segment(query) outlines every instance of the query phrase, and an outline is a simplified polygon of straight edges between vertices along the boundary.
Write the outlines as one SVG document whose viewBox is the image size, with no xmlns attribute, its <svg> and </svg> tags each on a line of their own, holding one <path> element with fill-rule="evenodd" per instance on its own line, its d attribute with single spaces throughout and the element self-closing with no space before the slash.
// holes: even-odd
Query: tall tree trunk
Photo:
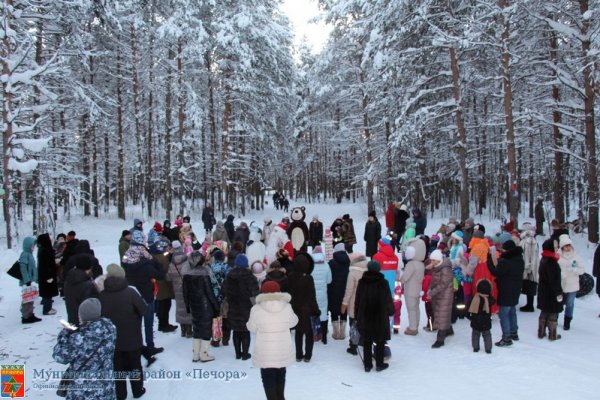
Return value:
<svg viewBox="0 0 600 400">
<path fill-rule="evenodd" d="M 168 54 L 168 62 L 166 82 L 165 109 L 165 148 L 166 150 L 164 163 L 166 182 L 165 204 L 166 218 L 170 220 L 173 209 L 172 194 L 171 156 L 172 148 L 171 138 L 172 120 L 172 89 L 173 63 L 175 56 L 175 52 L 169 47 Z"/>
<path fill-rule="evenodd" d="M 185 112 L 185 94 L 183 82 L 183 43 L 180 37 L 178 41 L 177 57 L 178 91 L 178 140 L 181 147 L 179 150 L 179 169 L 185 169 L 184 146 L 185 121 L 186 117 Z M 184 174 L 180 171 L 178 175 L 179 209 L 179 213 L 183 215 L 185 206 L 184 199 Z"/>
<path fill-rule="evenodd" d="M 590 55 L 591 40 L 590 35 L 590 21 L 588 0 L 579 0 L 580 10 L 582 17 L 581 32 L 582 46 L 583 75 L 585 94 L 584 102 L 585 120 L 585 133 L 587 152 L 587 170 L 589 222 L 588 225 L 588 240 L 593 243 L 597 243 L 599 238 L 598 190 L 597 162 L 596 153 L 595 122 L 594 106 L 595 98 L 594 64 Z"/>
<path fill-rule="evenodd" d="M 372 165 L 373 161 L 371 139 L 371 133 L 369 121 L 369 113 L 368 109 L 369 105 L 369 98 L 365 86 L 365 78 L 363 69 L 361 67 L 360 78 L 361 84 L 363 88 L 362 91 L 362 110 L 363 134 L 365 141 L 365 145 L 367 176 L 365 176 L 367 183 L 367 208 L 369 212 L 375 211 L 374 194 L 373 195 L 374 187 L 375 172 Z"/>
<path fill-rule="evenodd" d="M 509 22 L 505 17 L 503 13 L 509 6 L 509 0 L 499 0 L 498 3 L 501 10 L 500 19 L 503 30 L 501 35 L 502 43 L 502 60 L 504 103 L 505 120 L 506 126 L 507 148 L 508 174 L 508 179 L 509 213 L 516 226 L 518 226 L 519 190 L 517 179 L 517 171 L 516 152 L 514 128 L 513 107 L 513 100 L 510 65 L 511 65 L 511 55 L 509 47 L 510 31 Z"/>
<path fill-rule="evenodd" d="M 145 188 L 147 207 L 147 216 L 152 218 L 153 212 L 154 198 L 152 177 L 154 173 L 153 166 L 153 108 L 153 64 L 152 49 L 150 49 L 149 78 L 148 116 L 148 121 L 146 141 L 146 160 L 145 183 Z M 151 38 L 150 42 L 152 43 L 153 39 L 151 34 Z"/>
<path fill-rule="evenodd" d="M 554 165 L 553 194 L 554 202 L 555 218 L 563 222 L 565 221 L 565 211 L 564 207 L 565 193 L 564 175 L 563 166 L 563 148 L 562 137 L 560 127 L 562 117 L 560 109 L 560 90 L 558 84 L 554 83 L 552 87 L 553 111 L 553 124 L 552 128 L 553 132 L 554 152 Z M 557 35 L 554 30 L 550 30 L 550 56 L 552 64 L 552 81 L 557 83 L 558 75 L 558 44 Z"/>
<path fill-rule="evenodd" d="M 137 57 L 136 30 L 134 24 L 131 24 L 131 31 L 130 45 L 131 49 L 131 68 L 133 89 L 134 120 L 137 157 L 137 161 L 131 165 L 143 165 L 144 159 L 142 153 L 141 133 L 140 110 L 140 89 L 137 65 Z M 139 171 L 134 171 L 132 180 L 133 188 L 133 198 L 134 204 L 137 203 L 138 197 L 142 190 L 143 174 Z"/>
<path fill-rule="evenodd" d="M 454 98 L 456 106 L 455 116 L 458 132 L 459 141 L 457 145 L 457 149 L 459 158 L 459 166 L 461 174 L 460 211 L 460 217 L 463 222 L 469 217 L 469 177 L 467 163 L 467 137 L 463 113 L 460 77 L 460 72 L 455 48 L 451 45 L 449 49 L 451 66 Z"/>
<path fill-rule="evenodd" d="M 7 249 L 12 249 L 12 229 L 11 225 L 12 221 L 11 217 L 12 198 L 11 175 L 8 168 L 8 163 L 11 156 L 10 150 L 13 133 L 13 123 L 10 115 L 13 109 L 13 95 L 10 89 L 9 81 L 12 74 L 8 61 L 12 53 L 13 47 L 9 39 L 8 35 L 4 35 L 0 49 L 2 68 L 2 74 L 9 79 L 2 79 L 2 86 L 3 90 L 2 99 L 2 119 L 4 127 L 2 139 L 3 145 L 2 147 L 3 151 L 2 157 L 3 167 L 3 187 L 4 191 L 3 202 L 3 211 L 6 228 Z M 12 13 L 13 7 L 13 0 L 4 0 L 4 4 L 5 12 L 4 20 L 5 29 L 14 29 L 12 22 L 14 17 Z"/>
<path fill-rule="evenodd" d="M 118 175 L 117 192 L 117 198 L 118 218 L 125 220 L 126 217 L 125 212 L 125 179 L 124 175 L 125 159 L 123 136 L 123 107 L 121 69 L 121 58 L 117 50 L 116 67 L 116 74 L 117 82 L 116 86 L 117 94 L 117 144 L 118 162 L 117 171 Z"/>
</svg>

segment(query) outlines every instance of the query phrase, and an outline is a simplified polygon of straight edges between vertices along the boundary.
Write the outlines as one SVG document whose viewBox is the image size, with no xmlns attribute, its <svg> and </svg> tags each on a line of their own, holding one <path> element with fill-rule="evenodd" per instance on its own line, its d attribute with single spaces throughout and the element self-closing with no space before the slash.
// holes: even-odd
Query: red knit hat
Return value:
<svg viewBox="0 0 600 400">
<path fill-rule="evenodd" d="M 153 229 L 157 232 L 162 233 L 163 229 L 162 224 L 161 226 L 160 222 L 155 222 L 155 225 L 154 223 Z"/>
<path fill-rule="evenodd" d="M 261 293 L 273 293 L 280 292 L 281 290 L 280 286 L 277 282 L 273 281 L 265 281 L 262 285 L 261 289 Z"/>
</svg>

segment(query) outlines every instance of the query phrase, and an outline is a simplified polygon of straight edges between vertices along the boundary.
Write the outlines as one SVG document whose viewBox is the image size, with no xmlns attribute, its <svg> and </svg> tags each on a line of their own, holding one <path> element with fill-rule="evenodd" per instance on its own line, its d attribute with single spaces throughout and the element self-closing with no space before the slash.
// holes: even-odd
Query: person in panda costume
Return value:
<svg viewBox="0 0 600 400">
<path fill-rule="evenodd" d="M 294 251 L 292 244 L 287 235 L 288 225 L 283 221 L 274 227 L 266 246 L 265 253 L 266 261 L 269 266 L 273 261 L 277 260 L 277 256 L 276 254 L 279 249 L 284 248 L 288 253 L 290 258 L 293 259 Z"/>
<path fill-rule="evenodd" d="M 266 248 L 265 244 L 261 242 L 261 231 L 259 227 L 253 222 L 250 225 L 250 229 L 249 240 L 246 245 L 246 254 L 248 258 L 251 263 L 258 261 L 263 262 L 264 258 L 265 258 Z"/>
<path fill-rule="evenodd" d="M 307 224 L 305 222 L 306 213 L 305 212 L 305 207 L 294 207 L 291 212 L 291 222 L 287 230 L 287 234 L 292 244 L 294 250 L 296 254 L 300 252 L 306 252 L 309 238 L 309 232 Z"/>
</svg>

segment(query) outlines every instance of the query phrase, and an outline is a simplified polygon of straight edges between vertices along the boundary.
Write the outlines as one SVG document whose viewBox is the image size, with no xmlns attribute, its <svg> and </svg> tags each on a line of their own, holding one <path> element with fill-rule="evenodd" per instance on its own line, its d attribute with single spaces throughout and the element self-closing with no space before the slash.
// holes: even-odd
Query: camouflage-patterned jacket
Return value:
<svg viewBox="0 0 600 400">
<path fill-rule="evenodd" d="M 54 360 L 62 364 L 69 364 L 68 370 L 74 373 L 73 380 L 67 388 L 66 400 L 114 400 L 116 397 L 114 380 L 107 380 L 113 376 L 113 361 L 116 337 L 116 328 L 108 318 L 101 318 L 85 324 L 75 332 L 63 329 L 58 336 L 57 343 L 54 348 L 53 355 Z"/>
</svg>

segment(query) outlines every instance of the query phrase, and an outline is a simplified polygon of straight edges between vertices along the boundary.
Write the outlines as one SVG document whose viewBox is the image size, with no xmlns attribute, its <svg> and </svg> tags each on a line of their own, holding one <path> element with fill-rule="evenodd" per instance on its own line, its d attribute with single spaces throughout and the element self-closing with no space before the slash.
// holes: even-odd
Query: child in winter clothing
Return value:
<svg viewBox="0 0 600 400">
<path fill-rule="evenodd" d="M 426 269 L 425 274 L 423 278 L 422 289 L 423 292 L 422 299 L 425 305 L 425 309 L 427 317 L 427 325 L 423 327 L 424 330 L 431 332 L 438 328 L 434 328 L 434 315 L 431 300 L 427 295 L 432 278 L 432 273 L 431 269 Z"/>
<path fill-rule="evenodd" d="M 260 261 L 255 261 L 252 265 L 252 272 L 256 279 L 257 279 L 259 286 L 261 286 L 265 279 L 267 274 L 265 267 Z"/>
<path fill-rule="evenodd" d="M 293 361 L 293 352 L 291 346 L 291 338 L 289 330 L 298 323 L 298 318 L 293 311 L 290 305 L 291 295 L 281 292 L 278 283 L 273 281 L 266 281 L 261 288 L 261 294 L 256 297 L 256 303 L 251 309 L 249 319 L 246 325 L 248 330 L 256 333 L 256 342 L 254 350 L 253 364 L 261 369 L 261 376 L 265 393 L 268 399 L 284 399 L 284 393 L 286 369 Z"/>
<path fill-rule="evenodd" d="M 492 350 L 491 321 L 490 306 L 496 302 L 491 295 L 492 286 L 488 280 L 482 279 L 477 284 L 477 292 L 473 298 L 469 310 L 468 317 L 471 321 L 472 335 L 472 344 L 474 353 L 480 350 L 479 338 L 482 334 L 484 341 L 484 346 L 486 353 L 490 354 Z"/>
<path fill-rule="evenodd" d="M 19 263 L 21 275 L 22 277 L 18 285 L 22 286 L 31 287 L 32 283 L 37 285 L 38 279 L 38 269 L 33 254 L 33 249 L 36 243 L 35 239 L 32 237 L 26 237 L 23 242 L 22 248 L 23 250 L 19 258 Z M 25 324 L 38 322 L 42 320 L 34 315 L 34 301 L 23 303 L 21 305 L 22 323 Z"/>
</svg>

